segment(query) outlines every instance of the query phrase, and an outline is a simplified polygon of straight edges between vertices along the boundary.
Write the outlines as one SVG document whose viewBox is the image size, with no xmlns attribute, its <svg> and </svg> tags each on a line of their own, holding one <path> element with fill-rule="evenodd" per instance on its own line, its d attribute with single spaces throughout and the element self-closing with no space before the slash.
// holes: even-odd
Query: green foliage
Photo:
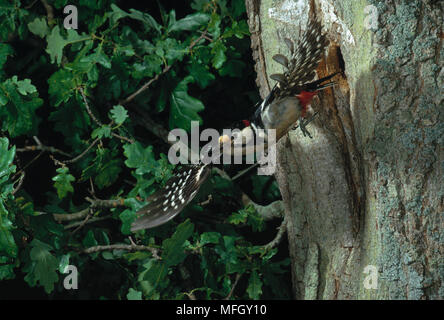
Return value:
<svg viewBox="0 0 444 320">
<path fill-rule="evenodd" d="M 143 286 L 146 296 L 157 295 L 159 291 L 166 288 L 169 282 L 167 277 L 170 268 L 179 264 L 188 256 L 184 251 L 184 245 L 186 240 L 192 235 L 194 227 L 192 223 L 188 220 L 187 220 L 179 225 L 171 238 L 165 239 L 162 243 L 162 260 L 151 261 L 147 266 L 147 267 L 140 275 L 148 283 Z"/>
<path fill-rule="evenodd" d="M 61 34 L 61 30 L 58 25 L 52 29 L 50 34 L 48 35 L 47 40 L 48 45 L 46 51 L 49 55 L 52 63 L 56 62 L 60 65 L 62 59 L 64 47 L 78 42 L 86 41 L 91 39 L 91 37 L 86 35 L 82 36 L 78 34 L 75 30 L 71 29 L 67 30 L 67 34 L 66 38 Z"/>
<path fill-rule="evenodd" d="M 189 82 L 193 81 L 193 76 L 188 76 L 178 84 L 171 94 L 170 101 L 171 105 L 170 118 L 169 124 L 171 129 L 178 128 L 182 128 L 188 131 L 192 130 L 191 129 L 191 121 L 199 121 L 200 124 L 202 124 L 202 118 L 197 114 L 205 108 L 201 101 L 188 95 L 187 91 L 187 87 Z"/>
<path fill-rule="evenodd" d="M 31 265 L 27 275 L 26 279 L 29 284 L 33 285 L 38 282 L 45 290 L 48 293 L 52 292 L 54 288 L 54 283 L 58 281 L 58 276 L 57 272 L 58 268 L 59 260 L 54 257 L 49 251 L 52 250 L 51 246 L 36 239 L 34 239 L 30 245 L 32 248 L 30 252 Z"/>
<path fill-rule="evenodd" d="M 0 11 L 0 41 L 6 41 L 11 33 L 17 33 L 20 38 L 23 38 L 26 34 L 26 26 L 25 22 L 29 14 L 27 10 L 23 9 L 19 0 L 1 0 L 0 3 L 1 10 Z"/>
<path fill-rule="evenodd" d="M 65 197 L 66 197 L 69 192 L 73 192 L 74 190 L 72 185 L 71 182 L 75 181 L 75 177 L 68 173 L 69 171 L 70 170 L 66 167 L 62 167 L 57 169 L 58 174 L 54 177 L 52 179 L 55 183 L 54 182 L 54 187 L 56 188 L 58 196 L 61 199 Z"/>
<path fill-rule="evenodd" d="M 228 218 L 228 222 L 233 224 L 236 225 L 242 224 L 246 224 L 252 227 L 253 231 L 263 231 L 264 227 L 264 222 L 262 218 L 258 215 L 253 206 L 252 207 L 251 205 L 246 207 L 246 208 L 234 213 Z"/>
<path fill-rule="evenodd" d="M 132 288 L 130 288 L 128 293 L 127 295 L 127 299 L 130 300 L 142 300 L 142 292 L 140 291 L 135 290 Z"/>
<path fill-rule="evenodd" d="M 250 276 L 248 285 L 247 292 L 250 298 L 257 300 L 261 296 L 262 292 L 262 283 L 258 274 L 255 269 L 254 271 L 253 269 Z"/>
<path fill-rule="evenodd" d="M 48 1 L 55 15 L 49 19 L 42 2 L 27 2 L 15 0 L 0 0 L 0 280 L 26 282 L 29 287 L 38 287 L 51 298 L 84 297 L 111 299 L 187 299 L 191 293 L 201 299 L 221 299 L 229 295 L 238 277 L 239 283 L 231 295 L 231 299 L 289 298 L 288 275 L 288 259 L 277 255 L 277 249 L 266 249 L 263 245 L 274 238 L 275 233 L 251 207 L 242 207 L 238 185 L 217 175 L 213 176 L 190 205 L 174 220 L 160 227 L 131 234 L 130 228 L 138 210 L 146 204 L 144 199 L 163 186 L 172 174 L 173 168 L 166 156 L 169 146 L 156 136 L 157 128 L 190 130 L 192 121 L 221 129 L 240 119 L 250 115 L 258 98 L 255 86 L 244 0 L 195 0 L 175 8 L 167 1 L 149 1 L 135 9 L 120 0 L 78 1 L 79 30 L 63 28 L 63 7 L 69 3 L 63 0 Z M 280 197 L 265 179 L 245 177 L 245 181 L 253 185 L 249 195 L 259 201 L 272 201 Z M 82 277 L 75 294 L 63 289 L 64 271 L 68 265 L 76 265 Z M 100 251 L 97 246 L 109 246 L 110 250 Z M 127 250 L 137 244 L 140 250 Z"/>
<path fill-rule="evenodd" d="M 2 125 L 1 129 L 8 132 L 11 137 L 15 137 L 26 133 L 35 132 L 38 120 L 35 116 L 35 110 L 42 105 L 43 101 L 42 99 L 38 98 L 36 87 L 32 85 L 30 79 L 18 80 L 17 76 L 13 76 L 12 78 L 6 80 L 2 83 L 0 83 L 0 121 L 2 121 Z"/>
<path fill-rule="evenodd" d="M 3 43 L 0 43 L 0 81 L 4 76 L 3 66 L 7 60 L 8 57 L 13 55 L 14 52 L 11 46 Z M 4 98 L 0 98 L 0 104 L 4 105 L 6 102 L 6 100 L 3 95 L 0 96 Z"/>
<path fill-rule="evenodd" d="M 12 214 L 7 211 L 6 202 L 12 199 L 13 185 L 9 179 L 11 174 L 15 172 L 16 166 L 12 164 L 15 156 L 15 147 L 13 147 L 8 150 L 9 143 L 7 138 L 0 138 L 0 280 L 11 278 L 13 277 L 13 270 L 14 265 L 12 259 L 17 257 L 18 249 L 13 236 L 12 232 L 14 228 L 13 223 L 14 218 Z"/>
<path fill-rule="evenodd" d="M 28 23 L 28 25 L 29 31 L 38 36 L 41 38 L 43 38 L 49 34 L 50 30 L 47 24 L 47 22 L 45 18 L 41 17 L 42 18 L 35 18 L 32 22 Z"/>
<path fill-rule="evenodd" d="M 128 113 L 126 109 L 123 106 L 119 105 L 115 105 L 111 111 L 111 117 L 115 122 L 116 124 L 121 125 L 128 117 Z"/>
</svg>

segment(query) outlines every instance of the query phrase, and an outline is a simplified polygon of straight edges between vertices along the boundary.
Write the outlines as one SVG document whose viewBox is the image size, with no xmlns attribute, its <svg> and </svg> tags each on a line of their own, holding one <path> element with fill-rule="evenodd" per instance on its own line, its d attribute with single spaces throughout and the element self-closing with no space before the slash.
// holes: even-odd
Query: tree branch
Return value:
<svg viewBox="0 0 444 320">
<path fill-rule="evenodd" d="M 187 51 L 191 51 L 195 45 L 197 45 L 199 41 L 201 41 L 203 39 L 207 39 L 211 41 L 213 40 L 211 38 L 210 40 L 207 36 L 207 30 L 206 30 L 204 31 L 203 31 L 199 37 L 195 40 L 191 42 L 187 49 L 189 50 Z"/>
<path fill-rule="evenodd" d="M 94 211 L 90 208 L 88 213 L 83 221 L 79 222 L 78 226 L 71 232 L 71 235 L 73 235 L 85 225 L 92 216 L 93 212 Z M 64 230 L 65 229 L 66 230 L 68 229 L 67 227 L 69 226 L 65 226 Z M 77 224 L 77 222 L 72 224 L 73 225 Z M 72 226 L 68 227 L 71 228 Z"/>
<path fill-rule="evenodd" d="M 48 4 L 49 3 L 45 0 L 41 0 L 41 2 L 43 5 L 47 13 L 48 26 L 49 25 L 51 25 L 54 19 L 54 15 L 52 6 Z"/>
<path fill-rule="evenodd" d="M 51 153 L 58 153 L 65 156 L 70 157 L 71 155 L 59 149 L 49 146 L 43 145 L 40 141 L 37 136 L 33 136 L 33 139 L 36 141 L 37 145 L 33 146 L 26 146 L 22 148 L 17 148 L 16 151 L 19 152 L 39 151 L 45 151 Z"/>
<path fill-rule="evenodd" d="M 39 153 L 20 170 L 13 175 L 11 179 L 13 180 L 14 178 L 23 172 L 25 172 L 25 169 L 28 167 L 40 157 L 44 152 L 45 151 L 40 151 Z"/>
<path fill-rule="evenodd" d="M 86 197 L 85 199 L 92 204 L 90 206 L 80 211 L 75 213 L 63 214 L 58 214 L 54 213 L 53 216 L 56 221 L 60 223 L 63 222 L 77 220 L 85 218 L 89 213 L 89 209 L 106 208 L 114 208 L 122 206 L 125 206 L 124 199 L 113 200 L 109 200 L 93 199 Z M 44 212 L 39 214 L 45 214 Z"/>
<path fill-rule="evenodd" d="M 262 247 L 267 251 L 272 249 L 279 245 L 279 244 L 282 240 L 284 234 L 286 233 L 287 229 L 287 222 L 285 218 L 284 219 L 281 224 L 278 228 L 278 232 L 273 240 L 271 241 L 267 244 Z"/>
<path fill-rule="evenodd" d="M 16 186 L 12 192 L 12 195 L 15 195 L 16 191 L 17 193 L 18 191 L 21 187 L 24 181 L 25 176 L 25 172 L 23 170 L 23 172 L 18 181 L 19 181 L 17 186 Z"/>
<path fill-rule="evenodd" d="M 225 299 L 223 300 L 229 300 L 233 294 L 236 287 L 239 281 L 242 276 L 242 274 L 237 273 L 236 276 L 235 281 L 229 293 Z"/>
<path fill-rule="evenodd" d="M 245 205 L 249 205 L 249 204 L 253 205 L 258 214 L 266 221 L 267 221 L 278 218 L 282 218 L 284 215 L 284 210 L 285 210 L 283 201 L 281 200 L 275 201 L 265 206 L 260 205 L 254 202 L 245 194 L 243 194 L 242 197 L 242 201 Z"/>
<path fill-rule="evenodd" d="M 140 88 L 135 92 L 122 101 L 120 101 L 120 104 L 125 105 L 132 101 L 133 99 L 144 91 L 148 89 L 152 84 L 153 83 L 158 80 L 160 76 L 166 73 L 170 70 L 171 66 L 172 65 L 166 65 L 162 71 L 162 72 L 158 74 L 147 82 Z M 212 39 L 208 38 L 207 35 L 207 30 L 204 30 L 198 38 L 191 42 L 189 46 L 187 48 L 188 51 L 191 51 L 198 43 L 200 41 L 203 39 L 208 39 L 206 40 L 212 41 Z"/>
<path fill-rule="evenodd" d="M 141 110 L 137 109 L 138 113 L 142 114 L 144 123 L 136 119 L 136 121 L 143 125 L 147 129 L 162 140 L 168 144 L 172 144 L 168 139 L 168 131 L 164 129 L 161 125 L 159 125 L 153 120 L 150 117 L 147 113 Z M 144 91 L 148 89 L 153 83 L 159 79 L 159 77 L 166 73 L 171 69 L 172 65 L 168 65 L 164 67 L 161 73 L 158 74 L 147 82 L 135 92 L 129 96 L 125 99 L 118 102 L 122 105 L 126 105 L 133 100 L 140 94 Z M 198 38 L 191 42 L 189 46 L 187 47 L 187 51 L 191 51 L 202 39 L 213 41 L 212 39 L 207 36 L 207 30 L 201 32 L 201 34 Z"/>
<path fill-rule="evenodd" d="M 115 244 L 111 245 L 102 245 L 90 247 L 86 249 L 83 250 L 83 253 L 88 253 L 86 254 L 104 251 L 116 250 L 137 251 L 147 251 L 152 253 L 153 257 L 157 260 L 161 260 L 161 257 L 158 256 L 159 249 L 157 248 L 152 247 L 143 245 L 129 244 Z"/>
<path fill-rule="evenodd" d="M 85 95 L 82 87 L 78 87 L 80 88 L 78 89 L 81 95 L 85 105 L 87 112 L 93 121 L 99 126 L 103 126 L 104 124 L 99 121 L 92 112 L 90 108 Z M 123 136 L 117 134 L 112 131 L 111 130 L 111 135 L 121 140 L 127 141 L 128 142 L 132 144 L 134 142 L 133 140 Z M 109 126 L 112 124 L 108 124 Z"/>
<path fill-rule="evenodd" d="M 74 158 L 69 160 L 61 161 L 54 158 L 56 157 L 50 156 L 52 160 L 57 164 L 55 165 L 64 165 L 76 162 L 86 155 L 91 149 L 93 147 L 100 141 L 100 138 L 96 138 L 83 152 Z"/>
<path fill-rule="evenodd" d="M 114 208 L 118 207 L 125 206 L 125 202 L 124 204 L 125 199 L 122 198 L 118 199 L 107 200 L 97 199 L 92 199 L 88 197 L 84 198 L 89 202 L 91 203 L 91 207 L 96 208 Z"/>
<path fill-rule="evenodd" d="M 82 219 L 86 217 L 88 215 L 89 211 L 89 207 L 87 208 L 82 210 L 74 213 L 63 214 L 59 214 L 55 213 L 52 214 L 55 220 L 60 223 L 62 222 L 66 222 L 76 220 Z M 45 212 L 39 212 L 39 214 L 48 214 Z"/>
<path fill-rule="evenodd" d="M 153 78 L 151 79 L 135 92 L 129 96 L 124 100 L 120 102 L 120 104 L 125 105 L 132 101 L 135 97 L 150 87 L 152 83 L 158 80 L 160 76 L 164 74 L 170 70 L 171 66 L 166 65 L 162 72 L 158 74 Z"/>
<path fill-rule="evenodd" d="M 85 219 L 81 221 L 79 221 L 73 222 L 64 226 L 64 230 L 67 230 L 73 228 L 79 227 L 79 228 L 73 231 L 72 234 L 85 225 L 88 224 L 101 221 L 106 220 L 111 218 L 111 216 L 95 217 L 91 217 L 90 219 L 88 214 Z"/>
</svg>

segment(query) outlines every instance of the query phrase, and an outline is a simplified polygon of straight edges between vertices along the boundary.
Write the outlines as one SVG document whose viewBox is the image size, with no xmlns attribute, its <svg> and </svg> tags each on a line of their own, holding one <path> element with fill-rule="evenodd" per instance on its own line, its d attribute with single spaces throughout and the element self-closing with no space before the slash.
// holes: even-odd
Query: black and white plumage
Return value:
<svg viewBox="0 0 444 320">
<path fill-rule="evenodd" d="M 312 97 L 320 90 L 330 87 L 333 83 L 321 84 L 334 76 L 334 74 L 319 80 L 311 81 L 315 76 L 315 70 L 328 43 L 327 38 L 322 34 L 320 22 L 313 20 L 308 24 L 307 29 L 298 42 L 294 44 L 290 39 L 284 39 L 290 51 L 290 59 L 279 53 L 272 58 L 285 67 L 286 71 L 281 74 L 274 74 L 269 77 L 278 82 L 273 88 L 268 96 L 262 101 L 249 121 L 250 124 L 241 130 L 242 142 L 237 145 L 232 142 L 230 152 L 234 152 L 234 148 L 241 148 L 244 155 L 255 150 L 255 145 L 253 148 L 247 147 L 251 141 L 256 141 L 257 136 L 264 133 L 260 129 L 276 129 L 276 142 L 293 126 L 296 121 L 304 116 Z M 177 172 L 167 183 L 165 187 L 147 198 L 148 204 L 137 212 L 137 218 L 132 226 L 132 231 L 156 227 L 172 219 L 194 198 L 203 182 L 210 176 L 211 164 L 201 164 L 185 166 Z M 305 130 L 304 123 L 300 121 L 301 129 Z M 224 142 L 226 137 L 222 136 L 219 141 Z"/>
<path fill-rule="evenodd" d="M 300 126 L 304 134 L 308 133 L 305 128 L 305 123 L 303 119 L 306 114 L 308 105 L 310 104 L 312 97 L 320 91 L 333 85 L 333 83 L 322 84 L 326 81 L 332 78 L 336 73 L 315 81 L 313 81 L 316 74 L 315 70 L 323 56 L 324 50 L 328 45 L 328 41 L 318 20 L 311 20 L 308 24 L 306 30 L 299 39 L 296 45 L 291 39 L 283 39 L 290 50 L 289 58 L 279 53 L 273 56 L 273 60 L 282 65 L 287 70 L 280 74 L 273 74 L 269 77 L 277 81 L 276 85 L 272 89 L 268 96 L 263 100 L 250 120 L 252 129 L 255 134 L 261 129 L 276 129 L 276 140 L 279 140 L 294 125 L 297 120 L 300 120 Z"/>
<path fill-rule="evenodd" d="M 290 96 L 296 94 L 315 77 L 315 71 L 323 55 L 324 49 L 328 46 L 328 41 L 326 37 L 322 32 L 322 28 L 320 22 L 314 19 L 309 21 L 307 28 L 295 45 L 291 39 L 283 39 L 290 51 L 290 58 L 288 59 L 281 54 L 274 55 L 272 59 L 284 66 L 288 70 L 281 74 L 272 74 L 270 78 L 278 81 L 277 89 L 274 94 L 277 99 Z"/>
<path fill-rule="evenodd" d="M 133 223 L 131 229 L 134 232 L 138 230 L 152 228 L 163 224 L 174 218 L 195 197 L 200 187 L 210 174 L 211 166 L 203 164 L 187 165 L 182 167 L 175 172 L 173 177 L 169 179 L 164 187 L 151 195 L 146 199 L 149 203 L 137 212 L 137 218 Z"/>
</svg>

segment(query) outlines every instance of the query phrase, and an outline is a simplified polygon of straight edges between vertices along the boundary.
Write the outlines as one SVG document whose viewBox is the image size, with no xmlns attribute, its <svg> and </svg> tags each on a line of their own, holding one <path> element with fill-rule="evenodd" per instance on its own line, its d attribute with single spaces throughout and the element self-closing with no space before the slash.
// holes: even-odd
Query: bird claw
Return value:
<svg viewBox="0 0 444 320">
<path fill-rule="evenodd" d="M 306 128 L 307 125 L 314 120 L 315 116 L 319 113 L 317 112 L 315 112 L 309 119 L 305 120 L 304 118 L 300 118 L 299 121 L 299 125 L 297 125 L 292 129 L 295 130 L 296 130 L 299 126 L 305 138 L 307 136 L 310 138 L 312 138 L 311 134 L 309 132 Z"/>
</svg>

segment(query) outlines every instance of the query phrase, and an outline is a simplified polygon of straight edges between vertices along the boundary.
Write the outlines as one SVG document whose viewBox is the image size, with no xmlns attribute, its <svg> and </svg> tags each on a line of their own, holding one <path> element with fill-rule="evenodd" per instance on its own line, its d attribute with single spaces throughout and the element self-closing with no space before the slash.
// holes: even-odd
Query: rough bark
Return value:
<svg viewBox="0 0 444 320">
<path fill-rule="evenodd" d="M 334 89 L 321 95 L 311 106 L 321 114 L 309 127 L 313 139 L 304 138 L 299 130 L 291 132 L 278 143 L 278 166 L 276 174 L 284 202 L 292 270 L 293 291 L 295 299 L 442 299 L 444 295 L 444 162 L 443 41 L 442 18 L 444 13 L 442 1 L 390 0 L 383 1 L 363 0 L 246 0 L 252 39 L 252 47 L 258 75 L 257 82 L 263 98 L 273 84 L 268 75 L 283 70 L 270 58 L 277 53 L 287 54 L 283 37 L 297 39 L 300 29 L 304 30 L 308 16 L 313 14 L 321 19 L 330 39 L 326 57 L 317 70 L 319 77 L 338 70 L 345 72 Z M 377 287 L 371 290 L 365 285 L 367 265 L 377 268 Z M 377 15 L 377 26 L 370 20 L 375 11 Z"/>
</svg>

